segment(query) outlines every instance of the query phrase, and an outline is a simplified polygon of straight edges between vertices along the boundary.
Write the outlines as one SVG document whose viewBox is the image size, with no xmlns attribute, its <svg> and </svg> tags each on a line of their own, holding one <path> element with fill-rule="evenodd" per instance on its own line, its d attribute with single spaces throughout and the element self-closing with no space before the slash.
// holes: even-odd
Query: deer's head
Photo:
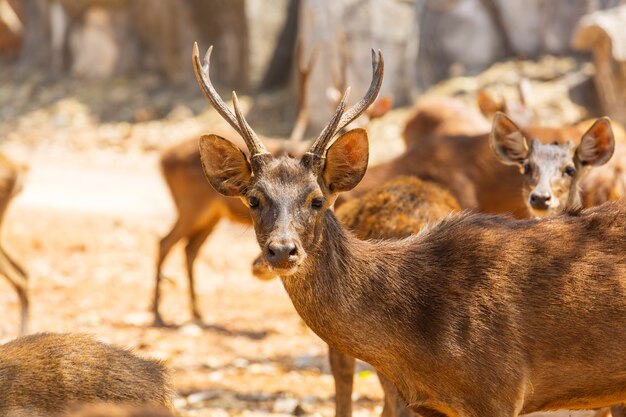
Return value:
<svg viewBox="0 0 626 417">
<path fill-rule="evenodd" d="M 536 139 L 529 140 L 519 128 L 504 113 L 497 113 L 494 119 L 490 139 L 490 146 L 499 160 L 505 164 L 518 166 L 523 176 L 523 194 L 527 205 L 531 213 L 536 216 L 543 216 L 555 213 L 565 208 L 579 203 L 578 183 L 588 167 L 604 165 L 613 155 L 615 145 L 609 118 L 598 119 L 582 137 L 578 147 L 571 141 L 561 144 L 556 142 L 545 144 Z"/>
<path fill-rule="evenodd" d="M 243 152 L 227 140 L 216 135 L 205 135 L 200 138 L 200 153 L 206 177 L 213 187 L 224 196 L 241 198 L 250 211 L 258 241 L 267 264 L 279 275 L 286 276 L 295 274 L 310 252 L 314 250 L 321 236 L 322 219 L 340 192 L 348 191 L 357 185 L 366 171 L 368 160 L 368 142 L 366 130 L 354 129 L 344 134 L 328 147 L 335 134 L 361 115 L 376 98 L 382 82 L 384 68 L 382 54 L 372 52 L 373 70 L 372 82 L 365 96 L 351 108 L 346 110 L 349 93 L 349 87 L 345 92 L 331 120 L 301 159 L 285 156 L 275 157 L 270 154 L 249 125 L 241 112 L 236 94 L 233 92 L 234 115 L 212 87 L 209 75 L 210 47 L 202 65 L 195 45 L 193 57 L 194 68 L 201 88 L 214 107 L 242 136 L 250 152 L 249 160 Z"/>
</svg>

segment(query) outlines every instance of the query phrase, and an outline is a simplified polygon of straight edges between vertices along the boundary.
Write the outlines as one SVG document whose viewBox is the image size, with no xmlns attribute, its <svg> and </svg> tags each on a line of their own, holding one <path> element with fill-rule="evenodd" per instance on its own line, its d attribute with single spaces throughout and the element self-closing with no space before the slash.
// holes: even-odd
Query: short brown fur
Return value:
<svg viewBox="0 0 626 417">
<path fill-rule="evenodd" d="M 63 412 L 78 404 L 103 402 L 136 406 L 150 406 L 171 408 L 169 377 L 165 365 L 158 361 L 139 358 L 129 351 L 115 346 L 100 342 L 88 335 L 74 334 L 42 333 L 19 338 L 0 346 L 0 415 L 14 417 L 47 416 Z"/>
</svg>

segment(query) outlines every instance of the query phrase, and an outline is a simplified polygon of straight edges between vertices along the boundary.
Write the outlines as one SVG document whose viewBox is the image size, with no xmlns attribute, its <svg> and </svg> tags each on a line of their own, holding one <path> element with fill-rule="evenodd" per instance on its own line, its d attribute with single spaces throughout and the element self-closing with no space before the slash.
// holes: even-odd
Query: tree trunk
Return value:
<svg viewBox="0 0 626 417">
<path fill-rule="evenodd" d="M 290 0 L 288 7 L 287 16 L 274 50 L 269 64 L 260 84 L 260 90 L 266 90 L 275 89 L 286 85 L 289 81 L 294 60 L 294 55 L 296 40 L 298 33 L 298 27 L 300 0 Z"/>
</svg>

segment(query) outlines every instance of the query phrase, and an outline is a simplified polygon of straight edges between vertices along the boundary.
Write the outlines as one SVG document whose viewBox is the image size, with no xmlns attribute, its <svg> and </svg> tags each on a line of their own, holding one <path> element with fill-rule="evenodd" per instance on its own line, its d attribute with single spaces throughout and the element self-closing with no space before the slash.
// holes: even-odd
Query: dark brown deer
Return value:
<svg viewBox="0 0 626 417">
<path fill-rule="evenodd" d="M 355 188 L 367 169 L 368 147 L 366 130 L 352 129 L 328 146 L 333 137 L 372 101 L 382 77 L 382 55 L 373 54 L 374 77 L 370 91 L 353 107 L 345 111 L 348 90 L 328 125 L 301 159 L 271 155 L 246 122 L 234 94 L 235 115 L 209 88 L 208 57 L 203 68 L 195 47 L 194 64 L 198 80 L 218 111 L 244 134 L 250 158 L 225 139 L 211 134 L 200 138 L 200 152 L 208 181 L 223 195 L 240 198 L 249 207 L 257 238 L 266 261 L 279 275 L 298 313 L 312 330 L 334 348 L 370 363 L 396 386 L 413 411 L 427 415 L 468 416 L 516 416 L 521 413 L 562 408 L 575 409 L 607 406 L 626 400 L 626 338 L 626 206 L 612 202 L 596 208 L 535 220 L 517 221 L 507 217 L 468 213 L 448 219 L 423 233 L 400 240 L 362 241 L 343 229 L 330 208 L 339 193 Z"/>
<path fill-rule="evenodd" d="M 163 363 L 138 357 L 129 351 L 115 346 L 100 342 L 89 335 L 42 333 L 19 338 L 0 346 L 0 415 L 15 417 L 56 415 L 80 404 L 104 402 L 132 406 L 151 406 L 172 409 L 170 397 L 171 392 L 168 373 Z"/>
<path fill-rule="evenodd" d="M 0 274 L 4 276 L 15 290 L 18 296 L 20 303 L 20 314 L 21 318 L 20 335 L 26 334 L 28 327 L 29 297 L 28 296 L 28 276 L 24 268 L 8 254 L 4 248 L 4 246 L 0 241 Z M 13 161 L 4 155 L 0 153 L 0 228 L 2 227 L 7 209 L 13 199 L 22 189 L 25 176 L 28 168 L 18 164 Z"/>
<path fill-rule="evenodd" d="M 412 177 L 398 177 L 372 190 L 359 198 L 348 201 L 336 210 L 337 219 L 360 239 L 400 239 L 419 232 L 428 225 L 432 225 L 451 213 L 461 211 L 457 201 L 448 191 L 437 185 Z M 336 417 L 350 417 L 352 413 L 352 400 L 353 378 L 355 367 L 355 358 L 329 347 L 329 358 L 335 384 Z M 380 381 L 385 393 L 383 417 L 404 416 L 410 414 L 392 384 L 379 374 Z M 276 277 L 261 255 L 254 261 L 253 272 L 257 278 L 268 280 Z"/>
<path fill-rule="evenodd" d="M 185 249 L 186 265 L 189 287 L 191 313 L 194 320 L 201 321 L 201 314 L 197 304 L 194 282 L 194 263 L 201 247 L 220 220 L 224 219 L 247 224 L 251 222 L 247 209 L 238 201 L 224 198 L 206 183 L 201 164 L 196 138 L 176 145 L 163 153 L 161 157 L 161 167 L 163 176 L 170 191 L 177 210 L 177 219 L 169 233 L 160 240 L 156 266 L 155 291 L 152 305 L 155 326 L 163 326 L 164 322 L 159 311 L 163 262 L 175 244 L 182 240 L 186 240 Z M 308 79 L 317 59 L 318 49 L 314 49 L 308 61 L 305 61 L 301 43 L 297 42 L 296 59 L 298 67 L 298 114 L 289 141 L 269 138 L 263 138 L 274 153 L 288 152 L 300 155 L 304 149 L 302 141 L 308 123 L 307 96 Z M 241 146 L 245 145 L 236 130 L 225 130 L 222 134 Z"/>
</svg>

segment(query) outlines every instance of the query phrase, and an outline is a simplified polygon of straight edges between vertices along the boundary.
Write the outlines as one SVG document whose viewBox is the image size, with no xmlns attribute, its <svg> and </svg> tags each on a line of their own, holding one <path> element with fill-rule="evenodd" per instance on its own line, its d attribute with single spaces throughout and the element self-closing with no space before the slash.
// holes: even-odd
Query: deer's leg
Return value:
<svg viewBox="0 0 626 417">
<path fill-rule="evenodd" d="M 381 374 L 377 374 L 384 392 L 384 406 L 380 417 L 403 417 L 418 416 L 407 408 L 407 402 L 402 398 L 394 384 Z"/>
<path fill-rule="evenodd" d="M 5 256 L 8 261 L 13 267 L 13 268 L 17 270 L 19 274 L 20 274 L 26 279 L 28 279 L 28 275 L 24 268 L 7 253 L 4 249 L 4 248 L 0 247 L 0 252 Z"/>
<path fill-rule="evenodd" d="M 152 306 L 152 310 L 154 315 L 154 326 L 160 327 L 164 325 L 162 318 L 159 311 L 160 295 L 160 285 L 163 278 L 162 271 L 162 266 L 165 259 L 173 247 L 178 241 L 189 233 L 190 227 L 179 218 L 170 232 L 160 240 L 156 266 L 155 286 Z"/>
<path fill-rule="evenodd" d="M 21 320 L 20 335 L 24 335 L 27 331 L 28 325 L 28 321 L 29 303 L 27 283 L 27 276 L 21 268 L 10 259 L 2 248 L 0 248 L 0 274 L 4 275 L 15 289 L 20 301 L 21 311 Z"/>
<path fill-rule="evenodd" d="M 199 251 L 202 245 L 213 230 L 215 226 L 219 221 L 220 217 L 216 215 L 210 217 L 209 221 L 204 224 L 203 228 L 190 237 L 185 248 L 187 273 L 189 282 L 189 292 L 192 318 L 197 321 L 201 321 L 202 318 L 197 305 L 197 299 L 195 291 L 195 279 L 193 266 Z"/>
<path fill-rule="evenodd" d="M 331 370 L 334 378 L 335 386 L 336 417 L 351 417 L 352 413 L 352 400 L 353 382 L 356 360 L 352 357 L 341 352 L 329 346 L 329 357 Z"/>
<path fill-rule="evenodd" d="M 626 417 L 626 406 L 623 404 L 618 404 L 620 405 L 615 405 L 610 408 L 611 413 L 612 417 Z"/>
</svg>

